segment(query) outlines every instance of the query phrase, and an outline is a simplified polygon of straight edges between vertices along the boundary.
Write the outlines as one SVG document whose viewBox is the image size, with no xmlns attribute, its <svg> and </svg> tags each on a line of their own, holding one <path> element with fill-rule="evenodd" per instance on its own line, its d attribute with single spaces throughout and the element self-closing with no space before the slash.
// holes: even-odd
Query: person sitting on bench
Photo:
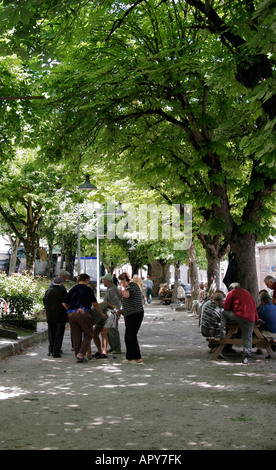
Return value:
<svg viewBox="0 0 276 470">
<path fill-rule="evenodd" d="M 265 322 L 260 328 L 264 336 L 276 337 L 276 305 L 272 303 L 271 299 L 267 291 L 261 293 L 260 298 L 261 305 L 259 311 L 258 309 L 258 314 L 259 318 Z"/>
<path fill-rule="evenodd" d="M 227 322 L 239 324 L 241 330 L 243 347 L 243 362 L 248 362 L 248 358 L 251 354 L 252 346 L 252 339 L 255 323 L 258 319 L 257 308 L 254 300 L 251 294 L 246 290 L 240 287 L 240 283 L 234 282 L 229 287 L 230 290 L 225 300 L 223 313 L 222 313 L 220 329 L 219 338 L 224 340 L 226 332 L 226 324 Z"/>
<path fill-rule="evenodd" d="M 212 297 L 210 301 L 206 302 L 206 304 L 202 312 L 200 329 L 203 336 L 206 337 L 214 337 L 218 335 L 220 331 L 220 325 L 222 312 L 223 312 L 224 297 L 223 293 L 215 292 Z"/>
</svg>

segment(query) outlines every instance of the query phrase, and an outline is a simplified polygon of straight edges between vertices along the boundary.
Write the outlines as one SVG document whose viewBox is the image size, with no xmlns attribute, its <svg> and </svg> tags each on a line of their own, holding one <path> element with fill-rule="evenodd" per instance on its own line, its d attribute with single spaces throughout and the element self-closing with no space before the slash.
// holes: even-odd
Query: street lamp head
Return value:
<svg viewBox="0 0 276 470">
<path fill-rule="evenodd" d="M 86 176 L 86 178 L 85 183 L 79 186 L 78 190 L 84 190 L 88 191 L 97 190 L 96 186 L 94 186 L 90 181 L 90 177 L 88 173 Z"/>
<path fill-rule="evenodd" d="M 119 201 L 118 208 L 115 212 L 115 213 L 117 216 L 121 216 L 126 215 L 126 212 L 122 209 L 122 205 Z"/>
</svg>

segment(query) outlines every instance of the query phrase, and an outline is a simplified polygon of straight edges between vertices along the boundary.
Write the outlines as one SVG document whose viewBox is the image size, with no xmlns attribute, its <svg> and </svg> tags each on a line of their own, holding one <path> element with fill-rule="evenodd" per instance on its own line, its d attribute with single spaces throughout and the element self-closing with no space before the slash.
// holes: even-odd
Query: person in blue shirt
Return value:
<svg viewBox="0 0 276 470">
<path fill-rule="evenodd" d="M 261 305 L 258 311 L 258 315 L 260 319 L 264 321 L 265 323 L 261 329 L 266 330 L 272 333 L 276 333 L 276 305 L 271 302 L 271 299 L 268 293 L 269 292 L 262 292 L 260 296 L 260 299 Z"/>
</svg>

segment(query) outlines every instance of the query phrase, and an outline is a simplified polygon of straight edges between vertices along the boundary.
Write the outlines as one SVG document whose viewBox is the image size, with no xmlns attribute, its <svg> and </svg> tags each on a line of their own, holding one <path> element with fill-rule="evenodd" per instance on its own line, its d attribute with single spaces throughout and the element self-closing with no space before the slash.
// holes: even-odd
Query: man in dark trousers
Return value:
<svg viewBox="0 0 276 470">
<path fill-rule="evenodd" d="M 229 287 L 230 290 L 224 302 L 224 310 L 221 317 L 220 334 L 220 338 L 224 339 L 226 332 L 227 322 L 239 324 L 241 330 L 243 347 L 243 363 L 248 363 L 248 359 L 251 354 L 252 344 L 252 339 L 255 323 L 258 319 L 256 304 L 251 294 L 246 290 L 240 287 L 239 283 L 234 282 Z"/>
<path fill-rule="evenodd" d="M 47 322 L 48 324 L 48 329 L 49 351 L 48 355 L 52 355 L 56 358 L 61 357 L 61 350 L 64 334 L 66 321 L 67 322 L 67 317 L 66 310 L 62 304 L 67 291 L 63 289 L 63 281 L 61 277 L 56 277 L 53 282 L 51 287 L 47 290 L 44 296 L 43 300 L 46 311 Z"/>
<path fill-rule="evenodd" d="M 81 273 L 78 277 L 78 283 L 72 287 L 65 297 L 63 303 L 64 307 L 66 307 L 71 330 L 75 353 L 77 362 L 80 363 L 87 362 L 87 358 L 85 357 L 89 349 L 93 335 L 93 322 L 91 312 L 92 304 L 103 319 L 106 319 L 106 315 L 102 311 L 95 297 L 93 290 L 88 285 L 90 281 L 90 276 L 85 273 Z"/>
</svg>

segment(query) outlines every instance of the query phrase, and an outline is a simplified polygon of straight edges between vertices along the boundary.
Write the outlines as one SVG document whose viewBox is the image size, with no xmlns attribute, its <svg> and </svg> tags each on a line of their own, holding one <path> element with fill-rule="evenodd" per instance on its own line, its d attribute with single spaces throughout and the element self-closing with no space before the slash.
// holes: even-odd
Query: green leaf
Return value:
<svg viewBox="0 0 276 470">
<path fill-rule="evenodd" d="M 23 24 L 28 25 L 32 16 L 32 14 L 27 10 L 23 8 L 20 8 L 19 15 L 20 13 L 20 22 L 21 20 Z"/>
</svg>

